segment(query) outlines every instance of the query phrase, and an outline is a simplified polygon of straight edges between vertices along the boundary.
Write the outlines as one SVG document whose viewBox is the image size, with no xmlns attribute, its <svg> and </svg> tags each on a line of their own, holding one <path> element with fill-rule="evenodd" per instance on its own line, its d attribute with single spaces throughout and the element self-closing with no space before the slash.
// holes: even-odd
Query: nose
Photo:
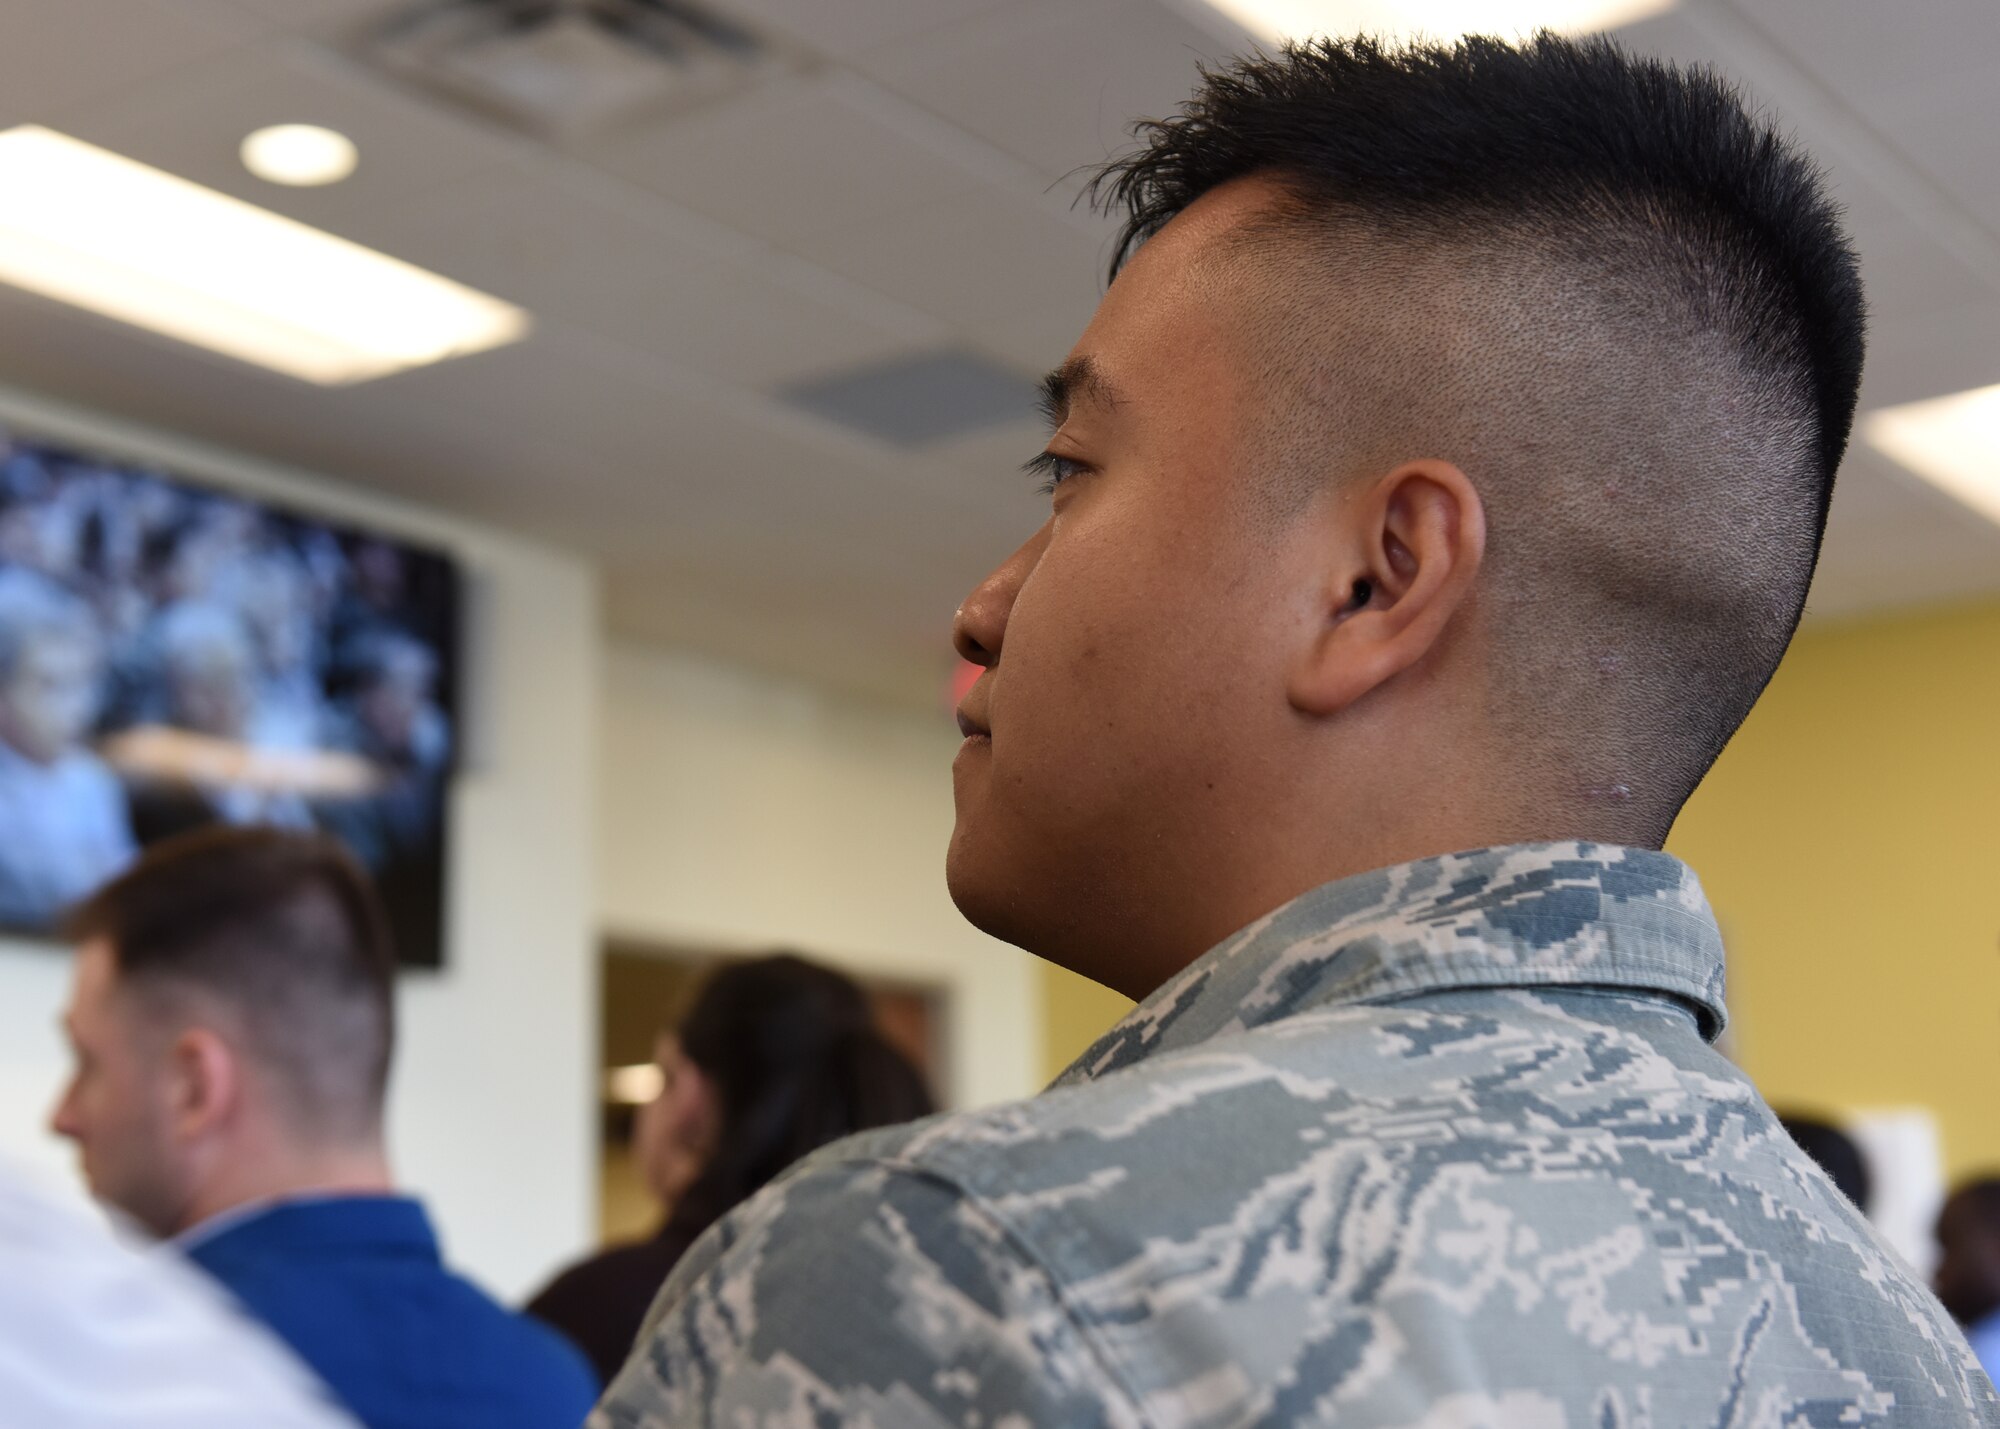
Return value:
<svg viewBox="0 0 2000 1429">
<path fill-rule="evenodd" d="M 59 1137 L 73 1141 L 78 1139 L 79 1127 L 74 1108 L 75 1096 L 72 1088 L 66 1088 L 50 1114 L 49 1127 L 52 1133 Z"/>
<path fill-rule="evenodd" d="M 960 657 L 985 669 L 998 665 L 1012 608 L 1021 588 L 1046 548 L 1050 527 L 1046 524 L 975 587 L 958 609 L 953 624 L 953 645 Z"/>
</svg>

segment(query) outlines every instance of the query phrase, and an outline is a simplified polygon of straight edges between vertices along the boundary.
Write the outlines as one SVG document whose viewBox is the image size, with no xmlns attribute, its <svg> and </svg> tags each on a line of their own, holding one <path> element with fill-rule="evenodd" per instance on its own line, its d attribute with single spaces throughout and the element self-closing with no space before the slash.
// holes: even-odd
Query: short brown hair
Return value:
<svg viewBox="0 0 2000 1429">
<path fill-rule="evenodd" d="M 305 1133 L 333 1135 L 364 1134 L 379 1127 L 393 1043 L 394 952 L 382 908 L 367 875 L 339 843 L 322 836 L 267 829 L 218 826 L 163 841 L 68 915 L 64 931 L 73 942 L 108 941 L 121 976 L 144 994 L 171 999 L 189 994 L 224 1005 L 237 1016 L 247 1049 L 275 1081 Z"/>
</svg>

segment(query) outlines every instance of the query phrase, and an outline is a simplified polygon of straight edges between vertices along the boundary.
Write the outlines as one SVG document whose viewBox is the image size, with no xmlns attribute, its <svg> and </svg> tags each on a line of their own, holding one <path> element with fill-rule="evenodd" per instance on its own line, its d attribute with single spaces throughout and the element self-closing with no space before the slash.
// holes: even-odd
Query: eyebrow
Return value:
<svg viewBox="0 0 2000 1429">
<path fill-rule="evenodd" d="M 1104 408 L 1116 408 L 1124 399 L 1093 358 L 1087 355 L 1079 355 L 1070 359 L 1043 377 L 1039 385 L 1039 408 L 1052 427 L 1059 427 L 1067 419 L 1074 404 L 1085 403 Z"/>
</svg>

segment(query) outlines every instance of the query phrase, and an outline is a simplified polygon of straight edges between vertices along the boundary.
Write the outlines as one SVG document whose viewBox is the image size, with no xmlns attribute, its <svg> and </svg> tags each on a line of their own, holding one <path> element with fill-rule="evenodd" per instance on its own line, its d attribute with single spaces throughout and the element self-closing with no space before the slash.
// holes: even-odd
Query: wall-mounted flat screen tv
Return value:
<svg viewBox="0 0 2000 1429">
<path fill-rule="evenodd" d="M 459 576 L 445 554 L 200 485 L 135 463 L 104 459 L 0 430 L 0 928 L 37 935 L 55 930 L 65 909 L 126 866 L 146 844 L 211 822 L 323 831 L 342 839 L 379 881 L 403 962 L 434 967 L 442 962 L 447 807 L 456 736 Z"/>
</svg>

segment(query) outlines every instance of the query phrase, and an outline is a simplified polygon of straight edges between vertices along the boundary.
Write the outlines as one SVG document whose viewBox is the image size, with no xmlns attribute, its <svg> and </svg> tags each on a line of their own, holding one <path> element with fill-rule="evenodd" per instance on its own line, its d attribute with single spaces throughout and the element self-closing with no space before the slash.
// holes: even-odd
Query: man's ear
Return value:
<svg viewBox="0 0 2000 1429">
<path fill-rule="evenodd" d="M 1470 593 L 1483 558 L 1486 534 L 1483 504 L 1469 479 L 1452 463 L 1429 459 L 1404 463 L 1347 501 L 1329 503 L 1327 520 L 1338 525 L 1331 534 L 1319 625 L 1294 666 L 1288 692 L 1292 707 L 1308 715 L 1334 715 L 1422 660 L 1435 647 Z"/>
<path fill-rule="evenodd" d="M 170 1125 L 176 1137 L 184 1142 L 199 1139 L 232 1119 L 238 1110 L 243 1090 L 240 1058 L 236 1049 L 214 1030 L 196 1025 L 188 1027 L 176 1036 L 169 1050 Z"/>
</svg>

